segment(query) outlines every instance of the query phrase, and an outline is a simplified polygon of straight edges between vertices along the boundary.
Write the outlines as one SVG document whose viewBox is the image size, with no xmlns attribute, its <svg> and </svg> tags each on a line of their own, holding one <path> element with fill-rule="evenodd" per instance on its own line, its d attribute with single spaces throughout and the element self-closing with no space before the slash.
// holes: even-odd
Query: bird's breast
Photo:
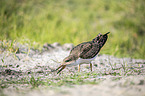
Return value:
<svg viewBox="0 0 145 96">
<path fill-rule="evenodd" d="M 80 58 L 79 57 L 76 61 L 77 64 L 81 64 L 85 63 L 88 64 L 86 63 L 91 63 L 91 61 L 95 59 L 97 56 L 97 54 L 95 57 L 87 59 Z"/>
</svg>

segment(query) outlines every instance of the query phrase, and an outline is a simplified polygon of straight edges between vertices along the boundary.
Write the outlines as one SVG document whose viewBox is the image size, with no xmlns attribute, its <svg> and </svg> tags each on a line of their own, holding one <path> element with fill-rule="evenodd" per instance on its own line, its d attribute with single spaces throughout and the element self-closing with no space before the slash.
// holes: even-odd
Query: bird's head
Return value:
<svg viewBox="0 0 145 96">
<path fill-rule="evenodd" d="M 108 36 L 108 34 L 111 32 L 107 32 L 107 33 L 103 35 L 104 34 L 99 33 L 96 38 L 95 37 L 92 41 L 95 43 L 98 43 L 102 45 L 103 46 L 107 40 Z"/>
<path fill-rule="evenodd" d="M 71 55 L 67 56 L 69 57 L 64 58 L 63 63 L 62 61 L 62 65 L 68 65 L 68 66 L 75 63 L 75 56 Z"/>
</svg>

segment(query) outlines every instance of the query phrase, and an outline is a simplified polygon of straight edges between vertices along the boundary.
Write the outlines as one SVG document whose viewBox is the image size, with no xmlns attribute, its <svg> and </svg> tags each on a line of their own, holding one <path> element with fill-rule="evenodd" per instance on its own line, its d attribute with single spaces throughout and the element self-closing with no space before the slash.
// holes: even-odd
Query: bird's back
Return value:
<svg viewBox="0 0 145 96">
<path fill-rule="evenodd" d="M 71 50 L 70 55 L 74 55 L 77 56 L 78 59 L 79 57 L 83 59 L 89 59 L 95 57 L 99 52 L 101 48 L 102 48 L 106 41 L 108 37 L 107 36 L 107 35 L 109 32 L 105 34 L 104 35 L 100 34 L 95 38 L 91 41 L 82 43 L 76 46 Z"/>
<path fill-rule="evenodd" d="M 79 57 L 84 59 L 88 59 L 92 58 L 96 56 L 100 50 L 99 44 L 98 43 L 94 43 L 91 41 L 89 42 L 85 42 L 80 44 L 76 46 L 71 50 L 70 55 L 77 55 L 78 57 L 79 59 Z"/>
<path fill-rule="evenodd" d="M 81 53 L 83 49 L 84 48 L 88 45 L 92 44 L 91 43 L 91 41 L 89 42 L 85 42 L 81 43 L 76 46 L 70 51 L 70 55 L 77 54 L 78 54 L 79 57 L 79 53 Z"/>
</svg>

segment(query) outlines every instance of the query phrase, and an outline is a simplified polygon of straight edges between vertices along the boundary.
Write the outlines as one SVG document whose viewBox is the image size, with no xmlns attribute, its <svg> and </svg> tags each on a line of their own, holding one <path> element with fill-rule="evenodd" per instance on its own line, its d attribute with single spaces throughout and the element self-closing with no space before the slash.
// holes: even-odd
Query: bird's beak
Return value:
<svg viewBox="0 0 145 96">
<path fill-rule="evenodd" d="M 61 62 L 61 65 L 64 65 L 65 63 L 66 62 Z"/>
</svg>

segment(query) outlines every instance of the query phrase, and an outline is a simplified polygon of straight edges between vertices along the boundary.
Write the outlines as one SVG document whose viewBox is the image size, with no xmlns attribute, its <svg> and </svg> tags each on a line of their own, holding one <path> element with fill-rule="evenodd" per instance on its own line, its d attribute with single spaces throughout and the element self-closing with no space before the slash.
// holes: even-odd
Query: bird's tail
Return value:
<svg viewBox="0 0 145 96">
<path fill-rule="evenodd" d="M 61 72 L 66 66 L 67 65 L 61 65 L 55 70 L 57 71 L 58 70 L 57 74 Z M 60 70 L 60 68 L 61 68 L 61 69 Z"/>
</svg>

